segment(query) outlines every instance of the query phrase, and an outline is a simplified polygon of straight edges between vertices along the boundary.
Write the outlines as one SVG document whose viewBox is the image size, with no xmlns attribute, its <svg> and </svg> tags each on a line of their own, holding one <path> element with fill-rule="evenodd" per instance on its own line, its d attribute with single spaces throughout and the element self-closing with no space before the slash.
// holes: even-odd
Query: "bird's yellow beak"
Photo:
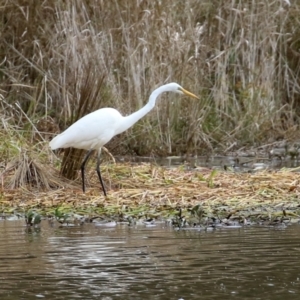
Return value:
<svg viewBox="0 0 300 300">
<path fill-rule="evenodd" d="M 186 95 L 191 96 L 189 97 L 195 98 L 199 100 L 201 99 L 194 94 L 182 88 L 180 88 L 180 92 L 181 91 Z"/>
</svg>

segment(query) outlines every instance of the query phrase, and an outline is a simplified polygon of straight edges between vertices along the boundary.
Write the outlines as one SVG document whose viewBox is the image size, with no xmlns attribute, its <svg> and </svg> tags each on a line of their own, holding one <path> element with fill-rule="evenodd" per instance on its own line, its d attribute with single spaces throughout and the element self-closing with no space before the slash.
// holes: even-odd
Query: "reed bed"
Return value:
<svg viewBox="0 0 300 300">
<path fill-rule="evenodd" d="M 226 203 L 232 207 L 263 204 L 294 205 L 298 200 L 298 173 L 286 171 L 244 174 L 204 171 L 166 170 L 150 165 L 135 166 L 106 164 L 103 173 L 109 189 L 109 196 L 105 199 L 94 183 L 85 195 L 52 170 L 56 166 L 66 178 L 75 179 L 82 152 L 66 151 L 61 164 L 56 161 L 48 146 L 49 140 L 82 116 L 98 108 L 109 106 L 117 108 L 124 115 L 129 114 L 144 105 L 153 89 L 167 82 L 175 81 L 202 98 L 196 101 L 172 95 L 163 95 L 154 110 L 129 130 L 111 141 L 107 146 L 112 155 L 206 155 L 223 154 L 261 145 L 271 145 L 277 141 L 294 142 L 299 140 L 299 104 L 300 98 L 299 71 L 300 1 L 246 1 L 242 0 L 186 1 L 109 1 L 87 0 L 64 1 L 0 0 L 1 17 L 0 62 L 0 145 L 2 185 L 1 208 L 40 207 L 47 208 L 67 203 L 74 207 L 106 207 L 112 205 L 119 209 L 124 206 L 145 205 L 149 207 L 191 207 L 199 203 L 206 205 Z M 39 193 L 27 187 L 33 182 L 40 187 Z M 38 185 L 41 176 L 44 182 Z M 7 178 L 12 181 L 6 186 Z"/>
<path fill-rule="evenodd" d="M 117 108 L 124 114 L 129 114 L 144 105 L 153 89 L 159 85 L 172 81 L 176 81 L 201 97 L 200 101 L 181 99 L 173 95 L 164 96 L 158 103 L 157 108 L 130 130 L 114 140 L 108 147 L 114 154 L 159 155 L 190 153 L 200 155 L 206 152 L 234 150 L 246 145 L 258 145 L 282 139 L 293 140 L 299 138 L 299 58 L 298 51 L 300 6 L 299 1 L 236 1 L 203 1 L 191 0 L 182 2 L 166 1 L 103 1 L 89 0 L 65 2 L 61 0 L 49 1 L 12 0 L 0 2 L 1 17 L 0 64 L 1 69 L 0 92 L 0 115 L 7 120 L 14 130 L 23 130 L 31 144 L 38 130 L 36 126 L 40 119 L 52 117 L 53 122 L 41 132 L 43 136 L 48 133 L 46 140 L 52 137 L 57 130 L 53 131 L 53 127 L 63 130 L 78 118 L 97 108 L 108 106 Z"/>
</svg>

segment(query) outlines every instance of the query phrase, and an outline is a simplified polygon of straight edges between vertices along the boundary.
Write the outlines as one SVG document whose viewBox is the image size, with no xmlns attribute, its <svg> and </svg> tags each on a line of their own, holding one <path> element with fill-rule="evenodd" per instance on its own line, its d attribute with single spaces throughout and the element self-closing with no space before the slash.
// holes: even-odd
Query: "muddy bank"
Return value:
<svg viewBox="0 0 300 300">
<path fill-rule="evenodd" d="M 58 213 L 77 214 L 83 218 L 84 222 L 94 220 L 132 222 L 151 220 L 168 220 L 176 227 L 193 226 L 220 226 L 263 224 L 278 225 L 299 222 L 300 218 L 300 188 L 299 184 L 300 176 L 296 169 L 284 169 L 276 171 L 260 171 L 253 173 L 241 173 L 203 168 L 187 170 L 183 167 L 169 169 L 146 163 L 138 165 L 130 164 L 103 165 L 102 169 L 108 192 L 108 196 L 104 197 L 94 171 L 90 173 L 88 190 L 84 195 L 81 190 L 80 179 L 75 186 L 62 187 L 45 191 L 39 191 L 32 189 L 23 189 L 8 190 L 2 189 L 0 203 L 2 218 L 18 213 L 23 217 L 29 210 L 33 210 L 45 217 L 54 217 Z"/>
</svg>

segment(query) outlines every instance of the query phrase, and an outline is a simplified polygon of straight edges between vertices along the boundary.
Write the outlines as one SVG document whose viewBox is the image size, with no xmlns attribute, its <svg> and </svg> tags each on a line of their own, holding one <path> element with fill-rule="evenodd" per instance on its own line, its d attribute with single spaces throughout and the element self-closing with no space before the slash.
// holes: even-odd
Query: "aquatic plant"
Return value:
<svg viewBox="0 0 300 300">
<path fill-rule="evenodd" d="M 40 224 L 42 219 L 42 217 L 38 212 L 33 210 L 30 210 L 25 213 L 25 219 L 27 226 L 35 226 Z"/>
</svg>

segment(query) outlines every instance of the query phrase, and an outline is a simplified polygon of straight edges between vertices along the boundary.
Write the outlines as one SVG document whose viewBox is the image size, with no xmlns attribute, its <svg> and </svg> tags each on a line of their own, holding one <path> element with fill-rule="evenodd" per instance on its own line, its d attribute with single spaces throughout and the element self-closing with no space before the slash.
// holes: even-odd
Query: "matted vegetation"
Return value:
<svg viewBox="0 0 300 300">
<path fill-rule="evenodd" d="M 57 174 L 44 176 L 41 169 L 50 170 L 49 165 L 60 167 L 60 163 L 49 150 L 48 141 L 56 134 L 87 113 L 101 107 L 110 106 L 118 109 L 124 114 L 129 114 L 144 105 L 153 89 L 160 85 L 174 80 L 200 97 L 200 101 L 182 98 L 175 95 L 164 95 L 153 111 L 129 130 L 106 145 L 112 154 L 153 155 L 225 153 L 252 145 L 271 144 L 278 140 L 295 141 L 299 136 L 299 77 L 300 1 L 246 1 L 242 0 L 200 1 L 159 1 L 106 1 L 86 0 L 65 2 L 61 0 L 48 1 L 12 0 L 0 2 L 1 19 L 0 60 L 0 112 L 2 124 L 0 131 L 0 143 L 1 165 L 4 171 L 17 170 L 21 165 L 28 170 L 18 171 L 22 176 L 10 182 L 10 188 L 23 185 L 42 176 L 47 183 L 39 188 L 60 186 Z M 215 194 L 216 190 L 211 188 L 207 189 L 205 181 L 199 181 L 200 187 L 186 180 L 170 189 L 156 181 L 151 187 L 142 181 L 136 187 L 135 178 L 130 178 L 118 189 L 112 190 L 107 201 L 132 201 L 131 193 L 139 199 L 145 192 L 145 199 L 164 194 L 163 190 L 167 188 L 165 199 L 172 201 L 192 201 L 193 190 L 199 189 L 199 201 L 210 199 L 207 193 Z M 76 178 L 78 165 L 82 153 L 74 153 L 67 151 L 62 161 L 63 173 L 70 178 Z M 93 190 L 83 197 L 79 192 L 71 195 L 76 199 L 96 198 L 100 202 L 105 200 Z M 59 200 L 62 193 L 68 199 L 67 190 L 60 190 L 48 195 Z M 221 193 L 226 201 L 236 198 L 228 186 L 228 197 Z M 275 180 L 276 175 L 272 175 L 275 183 L 297 174 L 292 173 Z M 5 199 L 20 191 L 12 192 L 4 190 Z M 225 173 L 229 180 L 240 176 Z M 245 200 L 254 195 L 245 193 Z M 109 176 L 118 176 L 119 170 L 115 167 L 115 175 Z M 154 198 L 159 202 L 162 197 Z"/>
<path fill-rule="evenodd" d="M 66 187 L 55 190 L 36 193 L 36 189 L 28 190 L 6 190 L 1 192 L 0 207 L 2 213 L 21 212 L 31 210 L 40 211 L 49 216 L 55 216 L 58 210 L 61 217 L 62 213 L 77 213 L 89 220 L 98 218 L 127 221 L 131 218 L 146 220 L 151 219 L 170 219 L 178 226 L 183 226 L 182 219 L 189 224 L 208 225 L 218 221 L 229 226 L 233 222 L 245 224 L 267 224 L 274 225 L 290 222 L 300 222 L 300 216 L 300 174 L 291 170 L 273 171 L 261 171 L 257 173 L 234 173 L 204 169 L 188 171 L 183 168 L 169 169 L 149 164 L 136 165 L 126 164 L 120 164 L 114 165 L 106 164 L 103 169 L 104 178 L 110 188 L 108 192 L 108 198 L 103 196 L 96 176 L 90 176 L 91 185 L 86 194 L 82 193 L 80 184 L 76 187 Z"/>
</svg>

